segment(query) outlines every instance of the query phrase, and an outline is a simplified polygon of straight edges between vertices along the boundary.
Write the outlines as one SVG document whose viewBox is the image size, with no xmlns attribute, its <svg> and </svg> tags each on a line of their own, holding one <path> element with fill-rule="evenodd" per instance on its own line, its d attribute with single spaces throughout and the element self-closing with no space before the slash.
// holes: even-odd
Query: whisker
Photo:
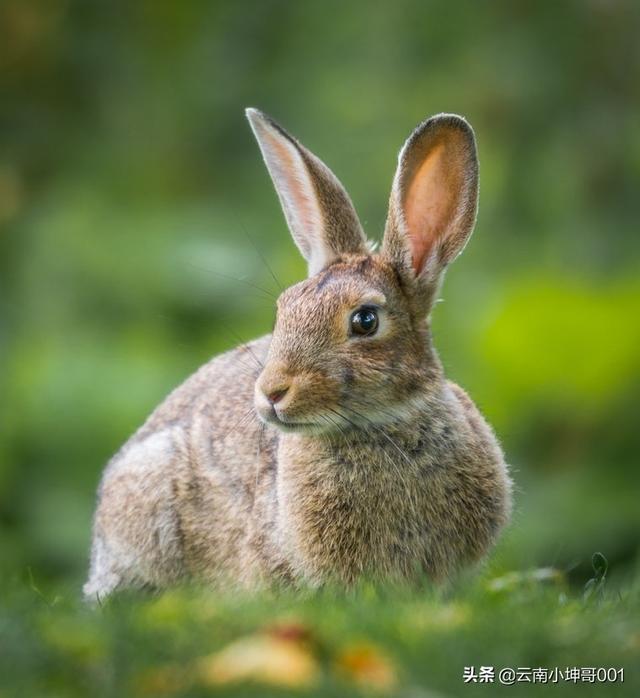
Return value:
<svg viewBox="0 0 640 698">
<path fill-rule="evenodd" d="M 239 217 L 234 210 L 234 216 L 238 224 L 264 264 L 281 292 L 285 289 L 276 276 L 273 270 L 269 264 L 261 251 L 255 243 L 249 234 Z"/>
<path fill-rule="evenodd" d="M 258 358 L 252 348 L 246 342 L 237 348 L 243 348 L 247 350 L 252 358 L 253 358 L 257 365 L 260 370 L 264 369 L 264 365 L 262 361 Z"/>
<path fill-rule="evenodd" d="M 225 274 L 214 269 L 201 266 L 191 262 L 187 262 L 187 265 L 197 270 L 201 271 L 241 283 L 245 284 L 247 286 L 266 294 L 271 300 L 277 300 L 277 296 L 272 292 L 244 279 Z"/>
<path fill-rule="evenodd" d="M 406 453 L 401 448 L 387 433 L 366 416 L 345 405 L 340 405 L 345 409 L 353 413 L 366 421 L 370 426 L 384 437 L 398 452 L 411 467 L 413 464 Z"/>
<path fill-rule="evenodd" d="M 246 349 L 254 360 L 258 366 L 261 370 L 265 367 L 262 361 L 260 361 L 247 341 L 245 340 L 233 330 L 224 323 L 218 321 L 218 323 L 238 341 L 241 345 L 236 349 Z"/>
<path fill-rule="evenodd" d="M 248 364 L 241 359 L 236 356 L 233 361 L 236 362 L 244 369 L 244 373 L 247 377 L 252 379 L 255 381 L 259 373 L 256 368 L 253 364 Z"/>
<path fill-rule="evenodd" d="M 248 423 L 254 413 L 254 409 L 252 405 L 235 424 L 228 430 L 222 435 L 222 439 L 226 439 L 230 435 L 235 432 L 241 427 L 247 426 Z"/>
<path fill-rule="evenodd" d="M 396 474 L 399 480 L 405 487 L 406 492 L 411 496 L 411 489 L 408 485 L 405 473 L 401 470 L 399 466 L 383 448 L 382 450 L 383 456 Z M 378 432 L 390 441 L 410 465 L 411 464 L 406 455 L 394 441 L 387 434 L 364 415 L 359 415 L 372 427 Z M 334 410 L 331 410 L 356 427 L 359 427 L 344 415 Z M 350 409 L 344 405 L 341 406 L 345 408 Z"/>
<path fill-rule="evenodd" d="M 263 438 L 265 434 L 266 429 L 266 425 L 262 422 L 260 422 L 258 434 L 257 444 L 256 457 L 260 456 L 261 451 Z"/>
<path fill-rule="evenodd" d="M 398 478 L 402 483 L 405 487 L 405 491 L 407 495 L 413 499 L 413 488 L 409 487 L 407 480 L 405 475 L 399 466 L 390 456 L 386 451 L 382 450 L 384 456 L 386 461 L 392 466 Z"/>
<path fill-rule="evenodd" d="M 331 432 L 321 432 L 319 436 L 328 443 L 329 447 L 333 447 L 333 443 L 331 437 Z M 326 415 L 319 415 L 320 420 L 325 423 L 333 426 L 337 426 L 333 420 Z"/>
<path fill-rule="evenodd" d="M 396 422 L 400 420 L 400 416 L 395 412 L 383 408 L 376 404 L 372 402 L 365 402 L 360 400 L 356 403 L 358 407 L 366 410 L 370 409 L 389 418 L 390 422 Z"/>
<path fill-rule="evenodd" d="M 333 409 L 329 407 L 325 408 L 327 409 L 338 416 L 356 429 L 360 429 L 360 426 L 338 411 Z"/>
<path fill-rule="evenodd" d="M 334 419 L 332 418 L 328 415 L 321 415 L 321 418 L 328 423 L 336 427 L 342 434 L 346 434 L 346 432 L 341 424 Z"/>
</svg>

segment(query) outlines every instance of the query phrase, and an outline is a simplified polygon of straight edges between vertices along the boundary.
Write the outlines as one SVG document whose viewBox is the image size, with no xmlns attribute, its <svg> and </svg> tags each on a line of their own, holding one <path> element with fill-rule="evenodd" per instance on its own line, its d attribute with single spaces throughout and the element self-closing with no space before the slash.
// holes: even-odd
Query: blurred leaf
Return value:
<svg viewBox="0 0 640 698">
<path fill-rule="evenodd" d="M 168 665 L 146 670 L 135 677 L 133 684 L 133 690 L 135 695 L 149 696 L 159 696 L 181 694 L 190 687 L 193 678 L 186 673 L 183 667 L 175 665 Z"/>
<path fill-rule="evenodd" d="M 640 316 L 637 311 L 640 306 L 640 286 L 635 278 L 609 286 L 589 285 L 569 278 L 555 279 L 538 275 L 534 278 L 513 279 L 503 290 L 495 306 L 487 308 L 484 323 L 485 333 L 479 340 L 486 368 L 481 379 L 485 387 L 478 387 L 484 394 L 493 395 L 488 411 L 505 425 L 515 418 L 525 419 L 529 409 L 564 411 L 570 408 L 574 420 L 584 416 L 602 415 L 625 392 L 633 389 L 640 374 Z"/>
<path fill-rule="evenodd" d="M 500 577 L 489 580 L 486 587 L 493 592 L 512 592 L 521 587 L 530 587 L 537 584 L 543 583 L 562 584 L 566 581 L 565 576 L 560 570 L 552 568 L 540 568 L 521 572 L 517 571 L 511 572 Z"/>
<path fill-rule="evenodd" d="M 376 646 L 366 643 L 358 643 L 346 647 L 337 655 L 336 664 L 338 672 L 348 679 L 364 688 L 382 691 L 390 691 L 396 687 L 398 682 L 397 670 L 393 662 Z"/>
<path fill-rule="evenodd" d="M 585 585 L 584 589 L 583 598 L 586 601 L 597 598 L 601 598 L 603 593 L 606 580 L 606 576 L 608 569 L 608 562 L 605 556 L 599 552 L 595 552 L 592 557 L 592 564 L 594 575 Z"/>
<path fill-rule="evenodd" d="M 269 634 L 249 636 L 236 641 L 214 654 L 204 658 L 198 662 L 197 673 L 203 683 L 212 686 L 245 681 L 249 681 L 293 688 L 308 687 L 314 685 L 319 679 L 320 669 L 317 661 L 307 645 L 297 636 L 291 637 Z"/>
</svg>

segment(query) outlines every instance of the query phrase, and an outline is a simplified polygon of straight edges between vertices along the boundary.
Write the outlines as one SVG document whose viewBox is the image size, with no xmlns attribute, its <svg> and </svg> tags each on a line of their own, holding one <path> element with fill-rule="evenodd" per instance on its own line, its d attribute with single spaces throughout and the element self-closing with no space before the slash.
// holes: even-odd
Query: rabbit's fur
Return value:
<svg viewBox="0 0 640 698">
<path fill-rule="evenodd" d="M 477 163 L 473 130 L 460 116 L 439 115 L 418 125 L 400 153 L 382 249 L 372 254 L 349 197 L 330 169 L 261 112 L 247 112 L 294 238 L 309 264 L 310 277 L 279 296 L 274 333 L 213 359 L 173 392 L 112 460 L 103 475 L 95 520 L 90 576 L 83 590 L 88 598 L 99 598 L 123 586 L 162 588 L 187 577 L 252 589 L 278 582 L 315 586 L 331 583 L 348 586 L 362 579 L 446 582 L 458 568 L 482 559 L 509 518 L 512 485 L 494 433 L 464 391 L 446 379 L 431 341 L 429 315 L 445 268 L 463 248 L 474 226 L 477 196 Z M 354 313 L 363 308 L 375 310 L 379 325 L 374 335 L 354 334 Z"/>
</svg>

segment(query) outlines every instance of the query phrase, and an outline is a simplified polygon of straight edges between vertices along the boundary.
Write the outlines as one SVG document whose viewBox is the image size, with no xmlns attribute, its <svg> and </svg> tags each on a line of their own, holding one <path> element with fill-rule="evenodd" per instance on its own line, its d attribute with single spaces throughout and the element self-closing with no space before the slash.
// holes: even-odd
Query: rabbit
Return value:
<svg viewBox="0 0 640 698">
<path fill-rule="evenodd" d="M 308 264 L 308 277 L 279 296 L 273 333 L 215 357 L 171 393 L 107 465 L 99 489 L 86 598 L 99 600 L 124 587 L 161 590 L 185 580 L 252 592 L 267 588 L 312 589 L 329 585 L 348 590 L 360 582 L 447 585 L 459 571 L 483 560 L 510 518 L 513 485 L 497 437 L 464 390 L 447 380 L 431 339 L 430 316 L 446 268 L 464 248 L 475 224 L 478 192 L 478 166 L 474 134 L 464 117 L 440 113 L 417 126 L 400 151 L 380 251 L 368 242 L 348 194 L 327 166 L 269 117 L 254 108 L 245 112 L 278 195 L 291 235 Z"/>
</svg>

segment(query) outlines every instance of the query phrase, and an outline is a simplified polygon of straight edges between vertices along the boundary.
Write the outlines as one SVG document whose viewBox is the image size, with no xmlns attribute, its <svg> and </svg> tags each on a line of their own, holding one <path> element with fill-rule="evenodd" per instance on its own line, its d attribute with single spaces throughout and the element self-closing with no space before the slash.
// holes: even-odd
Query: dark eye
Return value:
<svg viewBox="0 0 640 698">
<path fill-rule="evenodd" d="M 350 324 L 353 335 L 366 336 L 374 335 L 379 325 L 378 315 L 375 309 L 370 307 L 362 307 L 352 314 Z"/>
</svg>

